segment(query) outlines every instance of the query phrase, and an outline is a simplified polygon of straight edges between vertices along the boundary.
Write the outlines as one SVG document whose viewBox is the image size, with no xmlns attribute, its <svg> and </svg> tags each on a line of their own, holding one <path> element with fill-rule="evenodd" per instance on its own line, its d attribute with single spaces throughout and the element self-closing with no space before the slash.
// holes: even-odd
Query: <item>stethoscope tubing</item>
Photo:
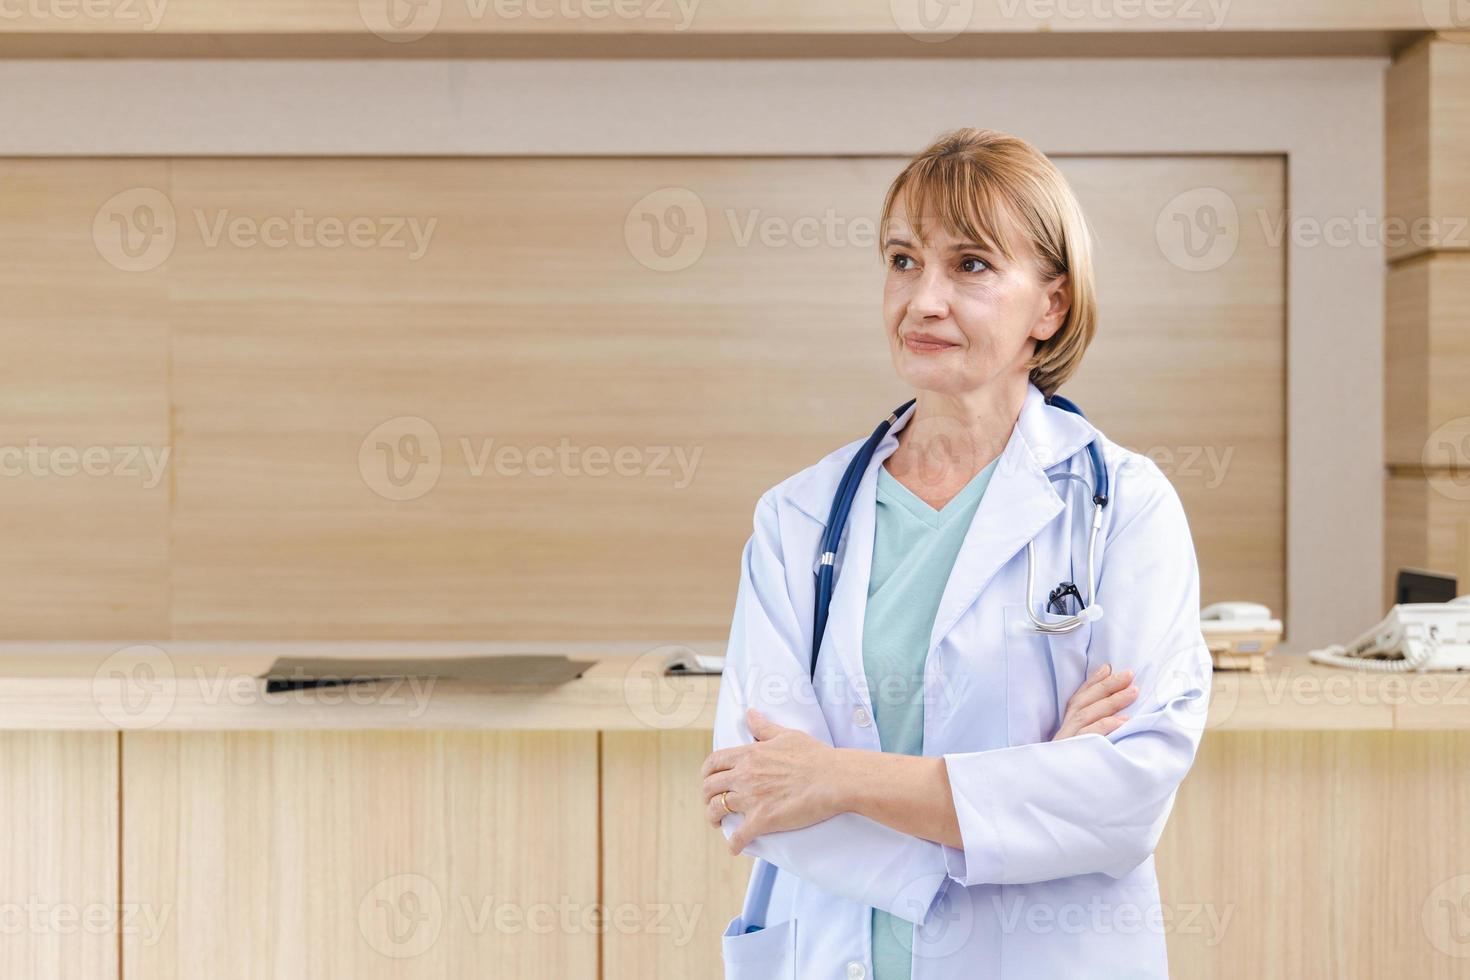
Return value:
<svg viewBox="0 0 1470 980">
<path fill-rule="evenodd" d="M 828 619 L 834 586 L 836 552 L 859 486 L 877 447 L 900 416 L 915 404 L 916 399 L 910 399 L 891 413 L 873 432 L 850 462 L 838 486 L 822 538 L 820 559 L 817 574 L 812 651 L 809 663 L 809 676 L 814 682 L 817 659 Z M 1089 534 L 1087 565 L 1088 590 L 1080 613 L 1049 622 L 1039 619 L 1028 601 L 1034 590 L 1035 555 L 1034 542 L 1027 541 L 1026 609 L 1033 628 L 1042 633 L 1052 635 L 1070 633 L 1099 618 L 1103 610 L 1095 604 L 1096 544 L 1102 521 L 1102 513 L 1109 500 L 1109 480 L 1098 441 L 1094 439 L 1086 446 L 1093 474 L 1093 517 Z M 1067 398 L 1054 394 L 1047 399 L 1048 403 L 1085 418 L 1079 407 Z"/>
</svg>

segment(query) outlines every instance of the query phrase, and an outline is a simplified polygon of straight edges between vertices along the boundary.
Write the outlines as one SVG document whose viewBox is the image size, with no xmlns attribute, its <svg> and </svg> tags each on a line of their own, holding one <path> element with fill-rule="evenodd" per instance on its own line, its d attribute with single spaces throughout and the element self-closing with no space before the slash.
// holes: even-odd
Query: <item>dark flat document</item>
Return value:
<svg viewBox="0 0 1470 980">
<path fill-rule="evenodd" d="M 263 675 L 268 693 L 403 677 L 452 679 L 507 686 L 556 686 L 582 675 L 596 661 L 574 660 L 560 654 L 506 654 L 468 657 L 393 659 L 379 658 L 279 657 Z"/>
</svg>

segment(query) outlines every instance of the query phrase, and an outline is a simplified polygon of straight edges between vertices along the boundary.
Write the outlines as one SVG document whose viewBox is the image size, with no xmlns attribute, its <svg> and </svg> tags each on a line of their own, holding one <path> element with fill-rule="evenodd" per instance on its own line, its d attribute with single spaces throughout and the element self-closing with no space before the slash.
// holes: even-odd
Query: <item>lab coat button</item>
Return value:
<svg viewBox="0 0 1470 980">
<path fill-rule="evenodd" d="M 853 717 L 854 723 L 860 727 L 870 727 L 872 719 L 866 708 L 859 706 L 854 710 Z M 852 965 L 849 966 L 849 976 L 852 976 Z M 854 964 L 860 969 L 862 969 L 861 964 Z"/>
<path fill-rule="evenodd" d="M 847 964 L 846 973 L 848 980 L 863 980 L 866 974 L 866 970 L 863 964 L 856 961 L 852 961 Z"/>
</svg>

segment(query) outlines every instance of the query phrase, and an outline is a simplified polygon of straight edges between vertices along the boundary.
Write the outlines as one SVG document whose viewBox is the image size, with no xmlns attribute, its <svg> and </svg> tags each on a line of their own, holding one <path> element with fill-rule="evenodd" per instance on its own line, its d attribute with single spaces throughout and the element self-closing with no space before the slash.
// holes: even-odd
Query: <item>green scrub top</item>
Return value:
<svg viewBox="0 0 1470 980">
<path fill-rule="evenodd" d="M 873 558 L 862 640 L 864 668 L 882 751 L 917 755 L 923 754 L 923 686 L 928 646 L 937 611 L 956 558 L 999 458 L 982 469 L 944 508 L 936 511 L 880 466 L 878 470 Z M 914 925 L 883 910 L 872 909 L 873 980 L 911 980 Z"/>
</svg>

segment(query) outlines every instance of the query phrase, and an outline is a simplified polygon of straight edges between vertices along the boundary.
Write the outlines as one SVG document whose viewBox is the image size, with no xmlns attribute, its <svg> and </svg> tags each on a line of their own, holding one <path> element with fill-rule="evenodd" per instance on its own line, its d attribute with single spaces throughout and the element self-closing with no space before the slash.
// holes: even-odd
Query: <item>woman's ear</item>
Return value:
<svg viewBox="0 0 1470 980">
<path fill-rule="evenodd" d="M 1046 306 L 1044 312 L 1033 328 L 1031 336 L 1038 341 L 1050 340 L 1065 322 L 1071 306 L 1071 289 L 1069 275 L 1063 274 L 1048 282 L 1044 287 Z"/>
</svg>

